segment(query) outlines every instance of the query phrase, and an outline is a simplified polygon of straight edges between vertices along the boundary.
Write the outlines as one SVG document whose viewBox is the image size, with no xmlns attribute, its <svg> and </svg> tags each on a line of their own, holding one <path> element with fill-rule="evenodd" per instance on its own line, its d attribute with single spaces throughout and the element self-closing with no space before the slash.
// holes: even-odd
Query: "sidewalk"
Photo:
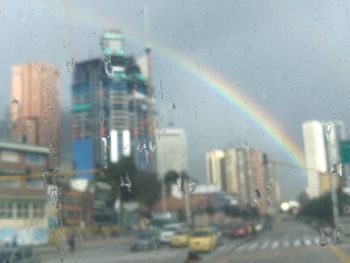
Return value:
<svg viewBox="0 0 350 263">
<path fill-rule="evenodd" d="M 77 249 L 87 249 L 93 247 L 98 247 L 112 242 L 118 244 L 123 244 L 131 242 L 133 240 L 133 236 L 124 236 L 126 237 L 121 237 L 107 238 L 91 240 L 77 240 Z M 55 245 L 42 245 L 44 246 L 39 246 L 33 247 L 33 250 L 39 254 L 47 254 L 57 252 L 59 251 L 59 248 Z M 66 244 L 63 245 L 65 246 L 61 246 L 61 249 L 65 250 L 66 248 Z"/>
</svg>

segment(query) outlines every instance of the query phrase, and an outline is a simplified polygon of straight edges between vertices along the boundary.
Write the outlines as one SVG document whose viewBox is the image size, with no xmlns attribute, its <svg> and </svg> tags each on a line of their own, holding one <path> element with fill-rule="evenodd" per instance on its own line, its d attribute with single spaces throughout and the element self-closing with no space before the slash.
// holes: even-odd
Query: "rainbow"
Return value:
<svg viewBox="0 0 350 263">
<path fill-rule="evenodd" d="M 301 170 L 305 170 L 305 165 L 303 152 L 297 144 L 292 140 L 278 123 L 263 109 L 255 102 L 243 95 L 243 92 L 237 87 L 212 70 L 202 65 L 200 67 L 200 73 L 197 69 L 197 66 L 186 56 L 182 54 L 175 49 L 158 43 L 154 43 L 153 50 L 181 69 L 206 85 L 203 85 L 212 92 L 218 95 L 232 106 L 237 109 L 248 119 L 255 124 L 255 126 L 263 131 L 286 153 Z M 116 17 L 111 17 L 98 15 L 80 6 L 79 10 L 74 10 L 74 15 L 70 16 L 68 2 L 65 2 L 64 9 L 61 14 L 52 6 L 42 1 L 38 7 L 50 10 L 50 15 L 56 16 L 58 19 L 62 19 L 65 24 L 67 20 L 73 18 L 84 25 L 88 25 L 96 30 L 100 30 L 109 24 L 115 24 L 125 32 L 127 32 L 127 38 L 137 45 L 144 42 L 140 36 L 134 33 L 132 29 L 121 21 L 116 21 Z"/>
<path fill-rule="evenodd" d="M 305 164 L 303 151 L 300 148 L 287 134 L 279 124 L 263 109 L 256 103 L 250 99 L 235 85 L 226 80 L 221 76 L 217 74 L 212 70 L 206 67 L 200 66 L 200 71 L 198 70 L 196 65 L 186 57 L 173 49 L 167 49 L 161 46 L 161 54 L 169 58 L 176 65 L 180 65 L 183 70 L 205 84 L 205 87 L 209 89 L 212 93 L 217 94 L 240 112 L 260 129 L 264 131 L 283 151 L 287 153 L 296 165 L 303 170 L 305 169 Z"/>
</svg>

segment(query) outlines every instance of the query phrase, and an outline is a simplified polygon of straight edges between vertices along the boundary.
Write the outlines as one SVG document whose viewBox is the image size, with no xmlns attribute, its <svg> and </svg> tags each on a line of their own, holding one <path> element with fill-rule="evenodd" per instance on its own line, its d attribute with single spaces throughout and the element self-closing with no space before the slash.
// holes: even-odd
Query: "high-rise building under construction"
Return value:
<svg viewBox="0 0 350 263">
<path fill-rule="evenodd" d="M 103 53 L 103 58 L 98 58 L 76 63 L 74 71 L 72 90 L 72 121 L 73 159 L 76 171 L 87 171 L 80 173 L 78 177 L 90 180 L 95 175 L 88 170 L 103 168 L 110 162 L 117 162 L 123 156 L 133 156 L 138 169 L 150 169 L 155 161 L 152 159 L 153 139 L 152 133 L 153 129 L 153 107 L 149 66 L 150 62 L 150 48 L 146 49 L 147 72 L 142 72 L 134 57 L 125 55 L 123 34 L 116 30 L 109 30 L 104 32 L 101 41 L 101 45 Z"/>
</svg>

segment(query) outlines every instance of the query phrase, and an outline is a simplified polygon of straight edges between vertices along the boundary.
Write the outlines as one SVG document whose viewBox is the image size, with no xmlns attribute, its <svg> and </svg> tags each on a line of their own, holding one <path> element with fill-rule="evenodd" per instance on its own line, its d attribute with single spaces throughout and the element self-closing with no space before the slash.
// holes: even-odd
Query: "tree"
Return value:
<svg viewBox="0 0 350 263">
<path fill-rule="evenodd" d="M 145 172 L 138 172 L 135 178 L 135 186 L 133 190 L 135 194 L 135 199 L 139 202 L 145 205 L 148 209 L 150 211 L 153 205 L 159 198 L 161 185 L 157 178 L 157 176 L 155 173 Z"/>
<path fill-rule="evenodd" d="M 99 177 L 98 180 L 109 184 L 113 188 L 110 192 L 110 200 L 108 204 L 109 206 L 113 206 L 116 199 L 121 195 L 123 201 L 130 200 L 134 199 L 134 194 L 132 190 L 129 191 L 126 187 L 121 187 L 121 180 L 128 178 L 131 182 L 131 189 L 133 188 L 133 184 L 137 171 L 137 169 L 132 157 L 122 157 L 117 163 L 113 163 L 109 165 L 108 169 L 105 170 L 105 177 Z"/>
</svg>

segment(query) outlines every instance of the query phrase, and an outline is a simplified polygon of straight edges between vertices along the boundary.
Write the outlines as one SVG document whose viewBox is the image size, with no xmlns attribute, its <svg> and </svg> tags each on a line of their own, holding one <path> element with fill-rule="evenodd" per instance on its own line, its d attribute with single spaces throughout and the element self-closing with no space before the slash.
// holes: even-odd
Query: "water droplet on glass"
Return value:
<svg viewBox="0 0 350 263">
<path fill-rule="evenodd" d="M 192 182 L 188 184 L 188 190 L 193 193 L 194 192 L 195 192 L 197 185 L 195 182 Z"/>
<path fill-rule="evenodd" d="M 343 172 L 343 170 L 342 163 L 337 162 L 339 163 L 333 163 L 331 168 L 331 172 L 333 175 L 337 175 L 342 176 Z"/>
<path fill-rule="evenodd" d="M 66 62 L 66 64 L 68 72 L 69 72 L 73 71 L 75 64 L 75 62 L 73 58 L 71 60 Z"/>
<path fill-rule="evenodd" d="M 0 19 L 6 16 L 7 12 L 7 9 L 5 8 L 0 8 Z"/>
<path fill-rule="evenodd" d="M 99 115 L 100 123 L 102 127 L 104 124 L 104 113 L 102 110 Z"/>
<path fill-rule="evenodd" d="M 327 142 L 328 141 L 330 140 L 330 134 L 332 130 L 332 124 L 328 122 L 322 122 L 323 127 L 325 128 Z"/>
<path fill-rule="evenodd" d="M 125 172 L 126 173 L 122 176 L 121 177 L 121 187 L 126 187 L 130 193 L 131 189 L 132 183 L 127 173 Z"/>
<path fill-rule="evenodd" d="M 110 57 L 106 57 L 104 61 L 105 71 L 105 73 L 109 76 L 111 76 L 113 72 L 113 69 L 111 61 L 111 57 L 109 56 Z"/>
<path fill-rule="evenodd" d="M 332 237 L 333 244 L 339 244 L 341 240 L 341 231 L 340 233 L 339 229 L 335 229 L 333 232 Z"/>
<path fill-rule="evenodd" d="M 168 109 L 171 110 L 169 109 L 175 110 L 176 108 L 176 107 L 175 103 L 171 102 L 169 105 Z"/>
<path fill-rule="evenodd" d="M 324 246 L 328 245 L 328 238 L 325 232 L 321 230 L 321 237 L 319 239 L 319 244 L 324 247 Z"/>
<path fill-rule="evenodd" d="M 162 80 L 160 80 L 160 97 L 159 95 L 160 99 L 163 99 L 163 89 Z"/>
<path fill-rule="evenodd" d="M 139 152 L 142 152 L 143 150 L 143 146 L 140 144 L 138 144 L 137 147 L 136 147 Z"/>
<path fill-rule="evenodd" d="M 267 96 L 264 92 L 262 95 L 262 96 L 264 99 L 268 97 Z"/>
<path fill-rule="evenodd" d="M 16 98 L 13 98 L 12 102 L 11 100 L 11 104 L 15 106 L 16 108 L 20 108 L 20 104 L 19 100 L 16 99 Z"/>
<path fill-rule="evenodd" d="M 107 170 L 108 162 L 107 163 L 108 156 L 108 137 L 106 136 L 102 136 L 104 137 L 101 137 L 102 146 L 102 150 L 104 154 L 103 165 L 105 170 L 106 168 Z"/>
<path fill-rule="evenodd" d="M 261 199 L 261 194 L 259 190 L 260 189 L 255 189 L 256 194 L 257 198 Z"/>
<path fill-rule="evenodd" d="M 156 147 L 155 143 L 154 143 L 150 141 L 149 144 L 149 148 L 151 152 L 154 152 L 156 148 Z"/>
<path fill-rule="evenodd" d="M 195 109 L 193 103 L 191 102 L 190 104 L 193 118 L 196 119 L 197 119 L 197 117 Z"/>
</svg>

